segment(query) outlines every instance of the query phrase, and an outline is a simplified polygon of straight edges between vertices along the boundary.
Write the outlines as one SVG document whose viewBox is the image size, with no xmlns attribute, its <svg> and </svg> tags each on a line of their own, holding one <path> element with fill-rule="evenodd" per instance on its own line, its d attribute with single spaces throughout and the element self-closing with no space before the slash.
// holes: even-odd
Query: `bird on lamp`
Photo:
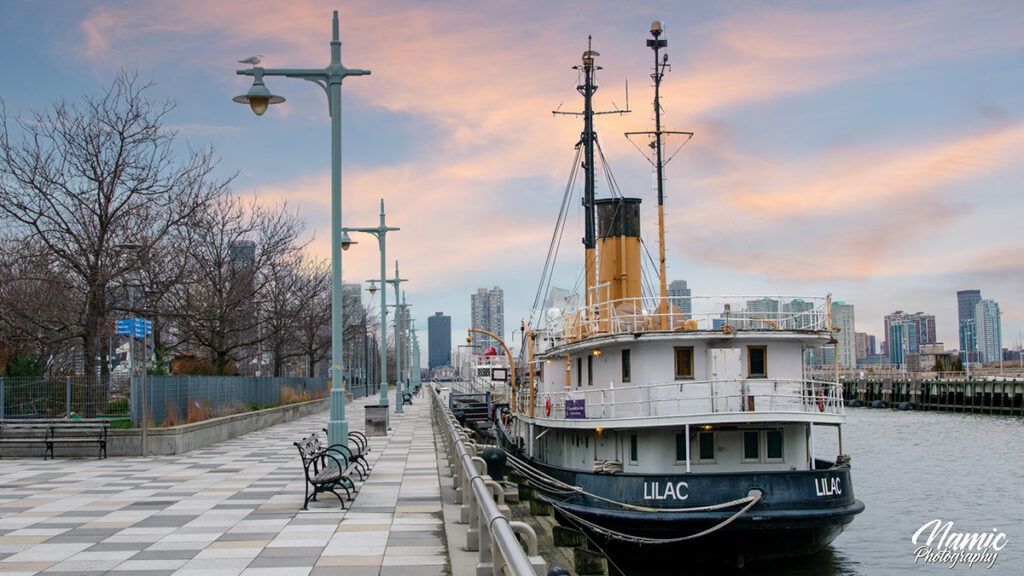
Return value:
<svg viewBox="0 0 1024 576">
<path fill-rule="evenodd" d="M 257 54 L 259 55 L 254 56 L 238 61 L 238 63 L 249 64 L 255 66 L 259 64 L 262 60 L 262 54 Z"/>
</svg>

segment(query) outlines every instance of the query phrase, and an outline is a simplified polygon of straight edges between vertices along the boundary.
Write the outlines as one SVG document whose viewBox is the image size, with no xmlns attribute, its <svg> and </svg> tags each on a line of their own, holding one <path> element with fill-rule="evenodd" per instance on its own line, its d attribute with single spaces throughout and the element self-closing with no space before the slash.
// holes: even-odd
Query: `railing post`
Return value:
<svg viewBox="0 0 1024 576">
<path fill-rule="evenodd" d="M 66 402 L 65 419 L 70 419 L 71 411 L 71 377 L 67 375 L 66 380 Z"/>
</svg>

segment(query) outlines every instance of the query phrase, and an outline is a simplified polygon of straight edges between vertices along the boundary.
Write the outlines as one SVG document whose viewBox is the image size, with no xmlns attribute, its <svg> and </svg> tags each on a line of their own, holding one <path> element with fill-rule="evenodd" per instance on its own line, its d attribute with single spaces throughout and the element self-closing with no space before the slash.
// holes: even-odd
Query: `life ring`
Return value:
<svg viewBox="0 0 1024 576">
<path fill-rule="evenodd" d="M 819 410 L 819 412 L 823 412 L 825 408 L 825 401 L 824 394 L 820 392 L 817 396 L 817 406 Z"/>
<path fill-rule="evenodd" d="M 551 412 L 551 399 L 549 396 L 546 401 L 545 408 L 546 416 L 550 416 Z"/>
</svg>

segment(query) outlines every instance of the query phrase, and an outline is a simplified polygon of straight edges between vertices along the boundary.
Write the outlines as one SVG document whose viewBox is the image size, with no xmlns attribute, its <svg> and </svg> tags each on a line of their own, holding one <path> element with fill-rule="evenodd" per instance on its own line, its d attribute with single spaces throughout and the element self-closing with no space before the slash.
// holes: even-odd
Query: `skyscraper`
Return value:
<svg viewBox="0 0 1024 576">
<path fill-rule="evenodd" d="M 430 370 L 451 364 L 451 316 L 445 315 L 441 312 L 437 312 L 432 316 L 428 318 L 428 366 Z"/>
<path fill-rule="evenodd" d="M 674 280 L 669 285 L 667 291 L 667 296 L 671 304 L 675 305 L 688 317 L 692 316 L 692 312 L 691 289 L 687 287 L 687 280 Z"/>
<path fill-rule="evenodd" d="M 841 301 L 832 303 L 832 326 L 840 330 L 833 335 L 837 341 L 838 365 L 842 367 L 852 368 L 856 367 L 856 345 L 854 311 L 854 306 Z"/>
<path fill-rule="evenodd" d="M 884 335 L 887 341 L 886 349 L 891 359 L 900 354 L 918 354 L 920 346 L 926 344 L 934 344 L 936 339 L 935 322 L 935 316 L 919 312 L 911 314 L 898 310 L 893 313 L 885 316 L 884 323 Z M 899 344 L 905 348 L 901 351 L 895 350 L 896 346 L 889 339 L 890 327 L 895 324 L 910 324 L 916 332 L 913 337 L 906 341 L 901 340 Z M 908 348 L 906 346 L 911 343 L 913 344 Z"/>
<path fill-rule="evenodd" d="M 999 361 L 1002 356 L 1001 329 L 1001 315 L 998 303 L 991 299 L 982 299 L 975 305 L 974 322 L 977 346 L 978 361 L 985 362 L 992 362 Z"/>
<path fill-rule="evenodd" d="M 503 291 L 496 286 L 492 289 L 480 288 L 471 297 L 471 328 L 486 330 L 504 339 Z M 500 348 L 500 345 L 488 336 L 475 332 L 471 334 L 473 348 L 482 351 L 490 347 Z"/>
<path fill-rule="evenodd" d="M 977 344 L 975 318 L 976 306 L 981 300 L 981 291 L 974 289 L 957 291 L 959 330 L 959 345 L 966 361 L 977 361 L 977 354 L 978 348 Z"/>
</svg>

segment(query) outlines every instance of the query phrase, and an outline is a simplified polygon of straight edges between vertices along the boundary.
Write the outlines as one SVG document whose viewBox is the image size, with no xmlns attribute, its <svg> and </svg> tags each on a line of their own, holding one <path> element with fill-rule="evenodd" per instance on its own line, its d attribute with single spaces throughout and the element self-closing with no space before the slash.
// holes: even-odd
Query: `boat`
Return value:
<svg viewBox="0 0 1024 576">
<path fill-rule="evenodd" d="M 830 297 L 728 296 L 669 297 L 665 289 L 662 146 L 670 133 L 660 128 L 659 86 L 668 58 L 658 59 L 660 23 L 653 25 L 656 132 L 647 132 L 656 151 L 660 252 L 659 291 L 642 289 L 641 198 L 624 197 L 613 188 L 609 198 L 596 199 L 594 107 L 596 53 L 589 44 L 578 66 L 584 125 L 576 164 L 583 172 L 584 239 L 583 294 L 538 306 L 525 327 L 523 350 L 507 407 L 495 419 L 497 441 L 508 452 L 511 469 L 553 507 L 559 523 L 581 530 L 597 548 L 614 557 L 703 564 L 745 564 L 813 554 L 825 548 L 865 507 L 854 495 L 850 457 L 842 453 L 842 427 L 845 415 L 840 382 L 815 381 L 804 374 L 804 353 L 836 345 Z M 835 432 L 839 449 L 835 459 L 817 458 L 814 436 Z M 550 284 L 550 256 L 540 285 Z"/>
</svg>

